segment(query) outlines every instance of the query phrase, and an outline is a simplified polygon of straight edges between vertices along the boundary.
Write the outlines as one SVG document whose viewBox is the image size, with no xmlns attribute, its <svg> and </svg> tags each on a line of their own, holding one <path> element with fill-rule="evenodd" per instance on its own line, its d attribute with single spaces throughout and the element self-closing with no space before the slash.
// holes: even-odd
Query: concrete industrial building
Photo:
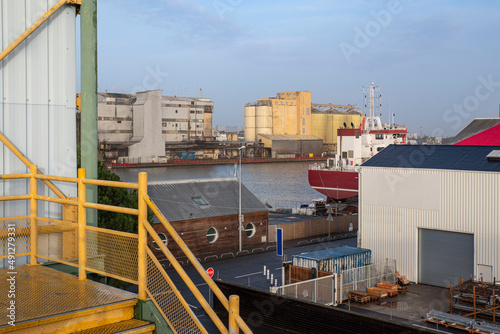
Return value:
<svg viewBox="0 0 500 334">
<path fill-rule="evenodd" d="M 344 127 L 357 127 L 361 124 L 362 116 L 359 112 L 359 108 L 349 105 L 315 104 L 311 102 L 311 93 L 306 91 L 289 91 L 277 93 L 276 97 L 258 99 L 256 103 L 246 105 L 245 110 L 245 142 L 265 142 L 264 147 L 272 150 L 272 139 L 290 141 L 298 140 L 298 136 L 306 136 L 309 140 L 314 139 L 322 141 L 322 151 L 334 150 L 336 146 L 337 135 L 337 129 Z"/>
<path fill-rule="evenodd" d="M 162 96 L 161 89 L 133 94 L 103 93 L 98 93 L 98 138 L 100 147 L 104 152 L 104 158 L 111 159 L 123 159 L 140 162 L 162 161 L 165 157 L 165 145 L 185 142 L 206 141 L 212 141 L 212 124 L 213 102 L 208 98 L 179 97 L 173 96 Z"/>
<path fill-rule="evenodd" d="M 445 287 L 449 287 L 450 281 L 455 286 L 460 278 L 468 279 L 471 274 L 477 281 L 482 277 L 487 283 L 500 276 L 500 146 L 461 146 L 431 145 L 419 146 L 391 145 L 363 164 L 360 169 L 359 186 L 360 217 L 359 246 L 371 249 L 374 255 L 382 259 L 387 258 L 396 259 L 398 271 L 415 282 Z"/>
</svg>

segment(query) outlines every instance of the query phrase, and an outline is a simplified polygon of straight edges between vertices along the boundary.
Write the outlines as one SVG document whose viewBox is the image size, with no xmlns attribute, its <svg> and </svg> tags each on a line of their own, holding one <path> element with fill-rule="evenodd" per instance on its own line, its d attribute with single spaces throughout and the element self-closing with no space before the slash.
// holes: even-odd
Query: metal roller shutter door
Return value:
<svg viewBox="0 0 500 334">
<path fill-rule="evenodd" d="M 474 239 L 473 234 L 424 229 L 419 229 L 419 283 L 427 284 L 436 286 L 449 287 L 450 280 L 454 286 L 458 284 L 460 277 L 467 279 L 473 274 L 474 256 Z"/>
</svg>

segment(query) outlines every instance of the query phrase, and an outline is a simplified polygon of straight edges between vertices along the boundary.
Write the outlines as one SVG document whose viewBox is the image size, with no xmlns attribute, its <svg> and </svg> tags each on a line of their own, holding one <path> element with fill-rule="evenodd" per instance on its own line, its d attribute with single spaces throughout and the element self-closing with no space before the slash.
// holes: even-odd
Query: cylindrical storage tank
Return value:
<svg viewBox="0 0 500 334">
<path fill-rule="evenodd" d="M 319 113 L 312 113 L 311 118 L 311 135 L 312 135 L 318 138 L 322 139 L 324 144 L 329 144 L 330 142 L 327 136 L 326 131 L 328 128 L 328 115 Z"/>
<path fill-rule="evenodd" d="M 246 106 L 244 110 L 244 125 L 245 141 L 248 142 L 252 142 L 256 141 L 256 106 Z"/>
<path fill-rule="evenodd" d="M 272 106 L 262 105 L 264 106 L 257 106 L 256 108 L 256 112 L 255 116 L 256 122 L 255 126 L 256 128 L 256 135 L 259 134 L 272 135 Z"/>
<path fill-rule="evenodd" d="M 336 273 L 340 273 L 341 271 L 360 267 L 368 265 L 371 263 L 371 250 L 361 248 L 346 246 L 341 247 L 296 255 L 293 256 L 292 261 L 293 265 L 309 268 L 315 268 L 318 270 Z"/>
</svg>

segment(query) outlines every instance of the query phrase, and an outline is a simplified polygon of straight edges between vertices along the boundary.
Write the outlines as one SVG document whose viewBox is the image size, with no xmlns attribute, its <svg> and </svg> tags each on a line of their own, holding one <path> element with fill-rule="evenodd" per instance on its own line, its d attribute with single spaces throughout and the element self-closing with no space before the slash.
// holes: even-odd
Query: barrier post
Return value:
<svg viewBox="0 0 500 334">
<path fill-rule="evenodd" d="M 239 296 L 235 295 L 231 295 L 229 298 L 229 333 L 232 334 L 238 334 L 239 332 L 239 327 L 237 323 L 237 319 L 239 315 Z"/>
<path fill-rule="evenodd" d="M 86 170 L 81 167 L 78 171 L 78 180 L 79 178 L 78 187 L 78 253 L 79 275 L 79 280 L 86 280 L 86 263 L 87 257 L 86 250 L 86 209 L 83 204 L 86 202 L 86 185 L 82 182 L 86 177 Z"/>
<path fill-rule="evenodd" d="M 38 189 L 37 184 L 38 180 L 34 177 L 37 173 L 37 165 L 30 165 L 30 193 L 31 197 L 30 202 L 30 259 L 30 265 L 37 265 L 38 230 L 37 225 L 38 207 L 38 203 L 35 197 Z"/>
<path fill-rule="evenodd" d="M 138 289 L 138 296 L 142 301 L 147 299 L 146 289 L 147 285 L 147 256 L 146 252 L 147 242 L 147 232 L 144 224 L 148 224 L 147 217 L 147 204 L 144 198 L 147 193 L 147 173 L 139 173 L 138 206 L 139 213 L 138 218 L 138 282 L 139 280 Z"/>
</svg>

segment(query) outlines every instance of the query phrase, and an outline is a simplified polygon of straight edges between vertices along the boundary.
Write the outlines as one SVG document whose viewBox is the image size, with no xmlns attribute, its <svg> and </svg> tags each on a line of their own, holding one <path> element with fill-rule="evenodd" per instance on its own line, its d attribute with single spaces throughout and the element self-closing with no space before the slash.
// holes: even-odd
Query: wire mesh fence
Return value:
<svg viewBox="0 0 500 334">
<path fill-rule="evenodd" d="M 342 271 L 343 291 L 342 295 L 346 300 L 348 296 L 349 291 L 357 291 L 366 292 L 369 287 L 373 287 L 380 283 L 385 282 L 395 284 L 397 279 L 395 274 L 396 268 L 396 260 L 388 259 L 384 261 L 352 269 Z"/>
</svg>

